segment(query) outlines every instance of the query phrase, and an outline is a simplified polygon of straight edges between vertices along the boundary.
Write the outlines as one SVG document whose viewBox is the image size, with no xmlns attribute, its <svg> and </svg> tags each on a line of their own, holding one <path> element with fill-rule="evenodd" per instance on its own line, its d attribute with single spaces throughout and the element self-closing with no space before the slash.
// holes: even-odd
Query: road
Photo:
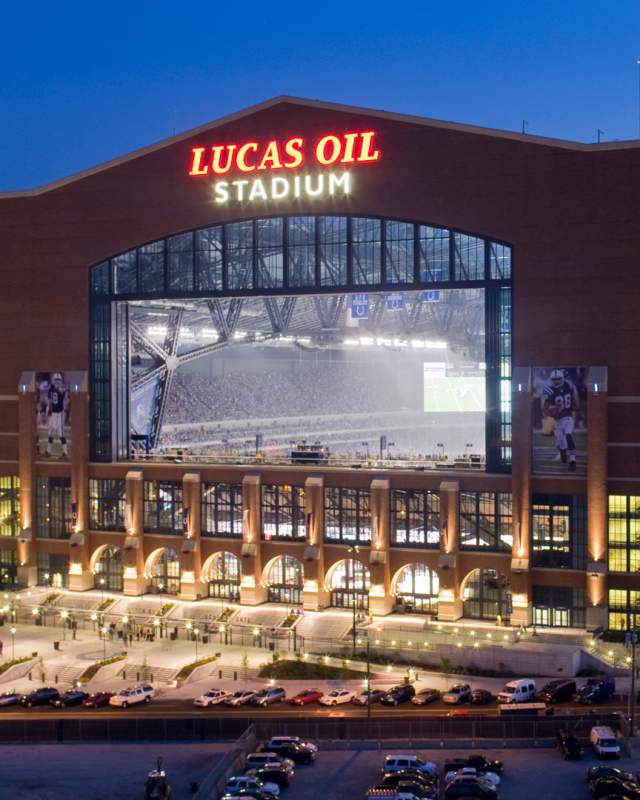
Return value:
<svg viewBox="0 0 640 800">
<path fill-rule="evenodd" d="M 318 717 L 339 718 L 367 718 L 367 708 L 348 703 L 333 707 L 324 707 L 314 703 L 303 707 L 292 707 L 286 703 L 272 705 L 265 709 L 250 706 L 232 707 L 221 705 L 208 708 L 194 707 L 192 701 L 181 699 L 156 699 L 147 704 L 139 704 L 126 709 L 108 707 L 97 709 L 74 707 L 66 709 L 56 709 L 50 706 L 35 707 L 30 709 L 13 706 L 0 708 L 0 720 L 68 718 L 95 719 L 118 719 L 128 715 L 139 718 L 178 718 L 207 716 L 249 718 L 272 717 L 301 718 L 305 719 Z M 499 713 L 496 703 L 480 707 L 468 705 L 452 706 L 436 702 L 426 706 L 417 706 L 411 703 L 404 703 L 397 707 L 383 707 L 378 703 L 371 706 L 371 716 L 376 719 L 390 717 L 411 718 L 448 716 L 452 711 L 463 711 L 465 716 L 483 716 L 496 717 Z M 626 704 L 615 703 L 599 706 L 581 706 L 570 703 L 554 705 L 554 713 L 560 715 L 626 713 Z"/>
</svg>

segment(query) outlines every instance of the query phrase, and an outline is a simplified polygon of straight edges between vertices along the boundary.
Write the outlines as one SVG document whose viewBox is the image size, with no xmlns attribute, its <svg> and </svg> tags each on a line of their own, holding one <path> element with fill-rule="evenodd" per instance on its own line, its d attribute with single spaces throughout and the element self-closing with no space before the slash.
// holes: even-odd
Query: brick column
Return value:
<svg viewBox="0 0 640 800">
<path fill-rule="evenodd" d="M 245 475 L 243 479 L 243 539 L 241 552 L 242 556 L 242 573 L 240 589 L 240 603 L 244 605 L 255 605 L 265 602 L 267 598 L 267 589 L 262 583 L 261 532 L 261 480 L 259 475 Z"/>
<path fill-rule="evenodd" d="M 440 554 L 438 564 L 440 587 L 438 602 L 438 619 L 445 621 L 453 621 L 459 619 L 462 615 L 462 600 L 460 595 L 458 515 L 458 503 L 459 485 L 457 481 L 443 481 L 440 486 L 440 513 L 441 525 Z"/>
<path fill-rule="evenodd" d="M 393 610 L 394 601 L 390 589 L 389 545 L 390 538 L 389 529 L 390 516 L 389 501 L 390 483 L 388 479 L 374 479 L 370 485 L 372 537 L 370 552 L 371 586 L 369 594 L 369 613 L 377 615 L 387 615 Z"/>
<path fill-rule="evenodd" d="M 606 582 L 607 564 L 608 512 L 607 467 L 608 427 L 607 408 L 608 400 L 606 367 L 591 367 L 587 387 L 587 472 L 588 538 L 587 589 L 586 593 L 587 601 L 586 623 L 588 631 L 600 627 L 607 627 L 607 609 L 608 603 Z"/>
<path fill-rule="evenodd" d="M 307 529 L 307 545 L 304 551 L 304 567 L 303 606 L 304 610 L 316 611 L 329 606 L 329 595 L 324 586 L 325 573 L 324 560 L 324 479 L 320 476 L 309 476 L 305 482 L 305 510 Z"/>
<path fill-rule="evenodd" d="M 89 450 L 89 401 L 84 378 L 83 384 L 71 387 L 71 439 L 70 448 L 71 470 L 71 496 L 72 506 L 75 510 L 75 522 L 69 541 L 69 590 L 82 591 L 94 587 L 94 577 L 90 568 L 90 549 L 88 533 L 88 472 Z"/>
<path fill-rule="evenodd" d="M 131 470 L 126 475 L 125 484 L 126 520 L 125 518 L 126 532 L 123 557 L 123 594 L 135 596 L 145 593 L 147 583 L 144 573 L 145 563 L 143 545 L 143 472 L 139 470 Z"/>
<path fill-rule="evenodd" d="M 532 621 L 532 585 L 530 565 L 531 519 L 532 428 L 532 400 L 530 374 L 530 368 L 515 368 L 513 377 L 512 412 L 512 491 L 513 537 L 511 569 L 512 609 L 511 622 L 515 625 L 529 625 Z"/>
<path fill-rule="evenodd" d="M 35 540 L 35 499 L 34 472 L 36 437 L 36 406 L 35 377 L 34 373 L 25 373 L 19 387 L 18 410 L 19 442 L 18 440 L 20 491 L 20 531 L 17 544 L 18 581 L 21 586 L 31 586 L 37 584 L 37 546 Z"/>
<path fill-rule="evenodd" d="M 201 578 L 201 482 L 199 473 L 186 473 L 183 477 L 183 506 L 186 512 L 187 524 L 187 529 L 184 533 L 180 554 L 181 574 L 180 595 L 181 599 L 191 600 L 200 599 L 206 594 Z"/>
</svg>

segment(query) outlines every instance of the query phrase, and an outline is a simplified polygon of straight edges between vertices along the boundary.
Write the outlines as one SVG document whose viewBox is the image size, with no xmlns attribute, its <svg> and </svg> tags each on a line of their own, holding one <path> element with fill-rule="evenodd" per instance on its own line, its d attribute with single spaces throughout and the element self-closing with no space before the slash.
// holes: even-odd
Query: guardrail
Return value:
<svg viewBox="0 0 640 800">
<path fill-rule="evenodd" d="M 252 717 L 229 715 L 217 717 L 211 715 L 160 718 L 155 716 L 135 718 L 130 711 L 118 718 L 67 716 L 47 719 L 26 716 L 22 719 L 0 720 L 0 742 L 7 743 L 155 741 L 228 741 L 238 739 L 253 724 L 258 740 L 265 740 L 275 735 L 296 735 L 314 740 L 341 743 L 345 747 L 357 742 L 374 741 L 389 743 L 396 741 L 405 746 L 415 746 L 444 747 L 450 740 L 492 742 L 509 746 L 509 742 L 524 740 L 532 744 L 554 738 L 560 729 L 569 729 L 579 737 L 587 738 L 593 725 L 609 725 L 623 736 L 628 735 L 626 718 L 619 714 L 590 714 L 535 717 L 408 717 L 398 716 L 380 717 L 373 714 L 370 720 L 365 717 L 272 717 L 257 715 Z"/>
<path fill-rule="evenodd" d="M 247 729 L 235 742 L 232 749 L 218 762 L 202 782 L 193 796 L 193 800 L 215 800 L 223 794 L 224 788 L 230 777 L 243 767 L 246 755 L 256 749 L 257 741 L 254 725 L 250 725 Z"/>
</svg>

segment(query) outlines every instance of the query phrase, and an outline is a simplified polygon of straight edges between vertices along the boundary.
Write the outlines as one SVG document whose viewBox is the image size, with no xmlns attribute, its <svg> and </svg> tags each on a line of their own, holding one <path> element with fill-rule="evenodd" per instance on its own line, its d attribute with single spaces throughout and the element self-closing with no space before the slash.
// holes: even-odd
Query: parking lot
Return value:
<svg viewBox="0 0 640 800">
<path fill-rule="evenodd" d="M 158 756 L 163 756 L 166 771 L 173 789 L 172 800 L 186 800 L 192 797 L 190 781 L 201 781 L 226 750 L 225 744 L 153 744 L 131 743 L 120 745 L 88 745 L 75 743 L 71 745 L 3 745 L 0 749 L 0 800 L 117 800 L 137 800 L 144 796 L 144 785 L 148 771 L 155 767 Z"/>
<path fill-rule="evenodd" d="M 584 758 L 580 761 L 565 762 L 554 748 L 527 749 L 494 749 L 483 751 L 489 758 L 503 760 L 505 767 L 499 791 L 502 800 L 589 800 L 590 795 L 585 779 L 586 768 L 599 762 L 586 745 Z M 291 787 L 283 791 L 283 800 L 362 800 L 367 789 L 378 782 L 384 756 L 395 751 L 384 749 L 384 743 L 381 750 L 340 751 L 322 750 L 314 766 L 297 768 Z M 445 759 L 457 756 L 468 756 L 471 750 L 408 750 L 427 760 L 436 762 L 441 770 Z M 621 759 L 614 764 L 628 771 L 640 771 L 640 748 L 633 757 Z"/>
</svg>

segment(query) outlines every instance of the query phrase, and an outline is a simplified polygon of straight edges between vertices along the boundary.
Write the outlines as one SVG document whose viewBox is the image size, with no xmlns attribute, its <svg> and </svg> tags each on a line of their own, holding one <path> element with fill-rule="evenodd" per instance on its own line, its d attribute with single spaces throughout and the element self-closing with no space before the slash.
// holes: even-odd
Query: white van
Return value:
<svg viewBox="0 0 640 800">
<path fill-rule="evenodd" d="M 497 696 L 499 704 L 518 703 L 524 703 L 535 699 L 536 693 L 536 687 L 535 682 L 531 679 L 519 679 L 507 683 L 502 690 Z"/>
<path fill-rule="evenodd" d="M 620 748 L 615 734 L 611 728 L 607 726 L 595 726 L 591 728 L 590 737 L 590 741 L 599 758 L 620 758 Z"/>
</svg>

